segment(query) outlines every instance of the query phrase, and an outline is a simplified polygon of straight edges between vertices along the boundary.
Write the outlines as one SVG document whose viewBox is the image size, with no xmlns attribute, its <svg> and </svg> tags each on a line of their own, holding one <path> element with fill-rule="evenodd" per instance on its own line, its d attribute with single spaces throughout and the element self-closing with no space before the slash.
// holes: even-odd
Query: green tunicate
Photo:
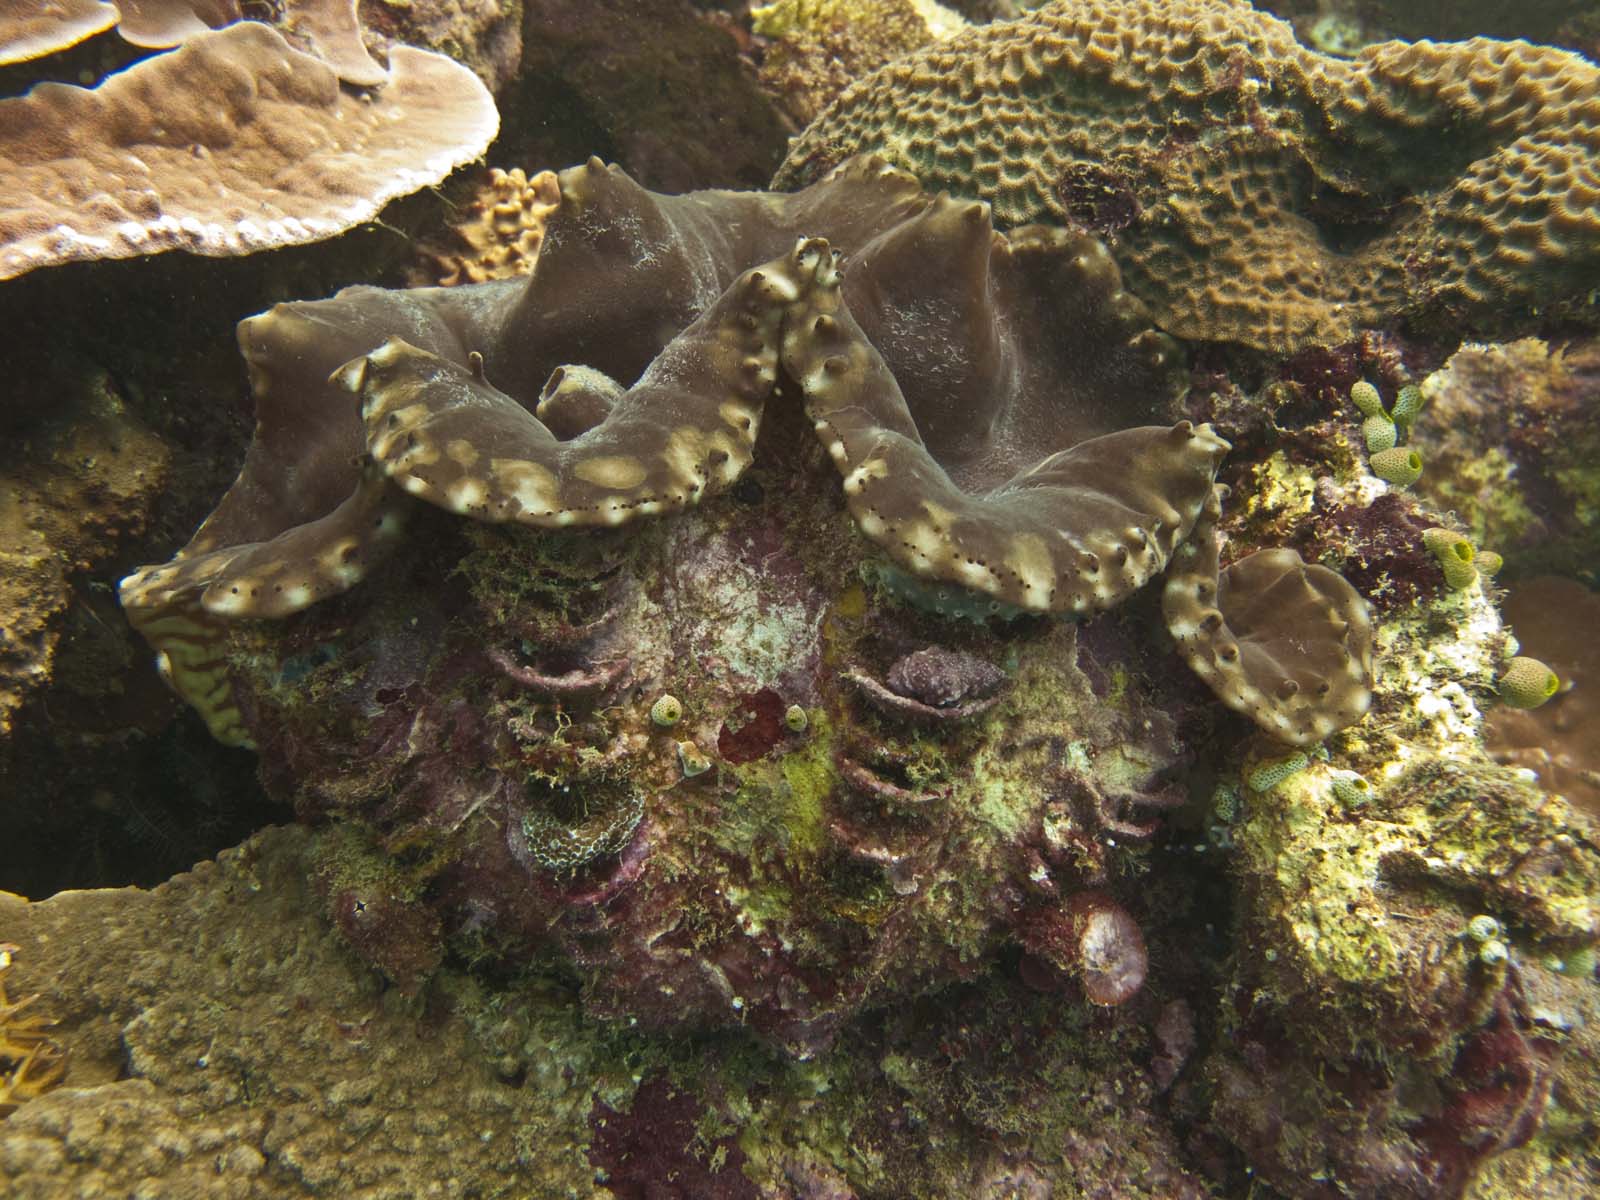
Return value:
<svg viewBox="0 0 1600 1200">
<path fill-rule="evenodd" d="M 1331 782 L 1332 791 L 1337 799 L 1347 808 L 1358 808 L 1363 806 L 1371 799 L 1371 789 L 1369 783 L 1360 775 L 1335 775 Z"/>
<path fill-rule="evenodd" d="M 1491 939 L 1482 944 L 1479 951 L 1479 960 L 1487 965 L 1495 966 L 1506 962 L 1509 956 L 1509 951 L 1505 943 L 1497 939 Z"/>
<path fill-rule="evenodd" d="M 1383 415 L 1383 408 L 1380 395 L 1376 387 L 1368 381 L 1362 380 L 1352 385 L 1349 395 L 1352 401 L 1364 417 L 1371 418 Z"/>
<path fill-rule="evenodd" d="M 1443 571 L 1447 587 L 1453 590 L 1463 590 L 1468 587 L 1477 579 L 1478 571 L 1475 561 L 1476 552 L 1470 541 L 1463 535 L 1444 528 L 1431 528 L 1423 532 L 1423 542 L 1439 563 Z"/>
<path fill-rule="evenodd" d="M 708 771 L 712 765 L 711 761 L 693 741 L 681 741 L 676 745 L 681 771 L 686 778 L 692 778 Z"/>
<path fill-rule="evenodd" d="M 1485 578 L 1493 578 L 1499 571 L 1503 565 L 1503 557 L 1494 551 L 1478 549 L 1473 563 L 1479 575 Z"/>
<path fill-rule="evenodd" d="M 1402 387 L 1396 397 L 1391 414 L 1395 423 L 1403 428 L 1408 427 L 1415 419 L 1424 404 L 1421 389 L 1414 385 L 1407 385 Z"/>
<path fill-rule="evenodd" d="M 1394 447 L 1371 455 L 1369 462 L 1373 474 L 1396 488 L 1407 488 L 1420 478 L 1423 466 L 1421 456 L 1414 450 L 1398 447 Z"/>
<path fill-rule="evenodd" d="M 672 694 L 663 694 L 655 701 L 650 710 L 650 717 L 653 723 L 662 728 L 669 728 L 676 725 L 681 720 L 683 713 L 682 703 Z"/>
<path fill-rule="evenodd" d="M 785 724 L 792 731 L 797 733 L 805 731 L 809 724 L 809 719 L 804 706 L 793 704 L 786 709 L 785 716 Z"/>
<path fill-rule="evenodd" d="M 1472 940 L 1481 944 L 1497 938 L 1501 935 L 1502 929 L 1500 924 L 1494 917 L 1484 914 L 1480 914 L 1470 919 L 1467 926 L 1467 934 Z"/>
<path fill-rule="evenodd" d="M 1512 658 L 1498 682 L 1498 691 L 1502 702 L 1513 708 L 1524 709 L 1538 708 L 1560 691 L 1560 679 L 1545 663 L 1531 657 L 1519 656 Z"/>
<path fill-rule="evenodd" d="M 1305 753 L 1296 752 L 1283 758 L 1264 761 L 1251 770 L 1247 778 L 1247 782 L 1252 792 L 1261 793 L 1270 791 L 1292 776 L 1306 769 L 1309 765 L 1309 759 Z"/>
<path fill-rule="evenodd" d="M 1241 798 L 1236 788 L 1226 783 L 1219 783 L 1213 791 L 1212 802 L 1214 815 L 1223 822 L 1232 823 L 1240 817 L 1242 812 Z"/>
<path fill-rule="evenodd" d="M 1385 451 L 1393 448 L 1398 442 L 1398 433 L 1395 423 L 1387 416 L 1382 414 L 1364 419 L 1362 427 L 1363 437 L 1369 454 Z"/>
</svg>

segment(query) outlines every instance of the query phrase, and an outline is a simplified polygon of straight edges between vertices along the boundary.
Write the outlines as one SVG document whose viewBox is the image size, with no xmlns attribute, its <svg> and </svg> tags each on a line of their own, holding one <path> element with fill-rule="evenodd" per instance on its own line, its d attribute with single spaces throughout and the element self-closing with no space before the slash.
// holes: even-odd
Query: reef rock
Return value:
<svg viewBox="0 0 1600 1200">
<path fill-rule="evenodd" d="M 291 827 L 271 829 L 155 889 L 74 890 L 34 904 L 0 892 L 4 1000 L 0 1000 L 0 1100 L 13 1044 L 48 1047 L 36 1083 L 0 1123 L 0 1174 L 8 1200 L 135 1194 L 274 1200 L 333 1195 L 415 1197 L 421 1170 L 463 1196 L 814 1197 L 907 1195 L 993 1199 L 1058 1191 L 1153 1200 L 1200 1200 L 1206 1189 L 1185 1166 L 1145 1066 L 1151 1042 L 1135 1020 L 1110 1024 L 994 976 L 848 1033 L 837 1051 L 802 1064 L 756 1051 L 740 1031 L 687 1044 L 585 1018 L 568 982 L 553 974 L 521 973 L 516 987 L 489 988 L 460 968 L 442 968 L 425 1004 L 401 995 L 351 956 L 325 921 L 310 881 L 322 856 L 321 833 Z"/>
<path fill-rule="evenodd" d="M 1455 511 L 1477 544 L 1501 552 L 1511 575 L 1554 572 L 1596 580 L 1596 563 L 1600 561 L 1600 400 L 1600 342 L 1590 337 L 1560 346 L 1532 337 L 1501 344 L 1466 343 L 1422 383 L 1426 402 L 1414 426 L 1413 440 L 1430 463 L 1418 487 L 1441 511 Z"/>
</svg>

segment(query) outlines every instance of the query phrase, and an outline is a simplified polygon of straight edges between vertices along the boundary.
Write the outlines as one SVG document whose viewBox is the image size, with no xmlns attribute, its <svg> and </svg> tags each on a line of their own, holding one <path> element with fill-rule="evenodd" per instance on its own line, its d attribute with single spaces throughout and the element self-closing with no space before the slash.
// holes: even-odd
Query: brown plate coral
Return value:
<svg viewBox="0 0 1600 1200">
<path fill-rule="evenodd" d="M 337 69 L 292 48 L 279 32 L 259 22 L 245 21 L 191 36 L 177 51 L 144 60 L 91 89 L 50 82 L 0 104 L 0 280 L 63 262 L 131 257 L 179 248 L 206 255 L 233 255 L 324 239 L 373 217 L 387 201 L 438 181 L 484 150 L 499 125 L 493 99 L 469 71 L 439 54 L 402 45 L 391 49 L 388 73 L 344 69 L 378 90 L 362 97 L 342 89 Z"/>
<path fill-rule="evenodd" d="M 1167 672 L 1152 658 L 1111 706 L 1095 699 L 1107 652 L 1084 650 L 1070 621 L 1115 608 L 1162 570 L 1215 506 L 1214 475 L 1227 443 L 1169 413 L 1182 381 L 1179 347 L 1147 326 L 1103 246 L 1057 229 L 992 230 L 986 205 L 929 197 L 904 172 L 861 158 L 800 193 L 652 194 L 597 161 L 560 174 L 532 275 L 477 285 L 401 291 L 354 287 L 327 301 L 283 305 L 239 327 L 259 406 L 257 434 L 238 482 L 177 558 L 125 579 L 122 600 L 177 688 L 224 739 L 261 748 L 268 783 L 310 816 L 342 819 L 323 883 L 340 931 L 397 982 L 415 987 L 447 943 L 492 957 L 553 943 L 579 971 L 594 1005 L 660 1024 L 749 1022 L 795 1049 L 811 1048 L 863 1004 L 951 973 L 997 946 L 1030 910 L 1107 883 L 1108 839 L 1147 837 L 1184 754 L 1157 696 Z M 1278 736 L 1303 743 L 1360 716 L 1371 665 L 1357 620 L 1297 631 L 1312 665 L 1286 666 L 1313 704 L 1330 661 L 1341 685 L 1309 724 L 1257 719 Z M 1353 619 L 1365 603 L 1326 571 L 1327 605 Z M 1122 651 L 1133 660 L 1167 652 L 1147 641 Z"/>
</svg>

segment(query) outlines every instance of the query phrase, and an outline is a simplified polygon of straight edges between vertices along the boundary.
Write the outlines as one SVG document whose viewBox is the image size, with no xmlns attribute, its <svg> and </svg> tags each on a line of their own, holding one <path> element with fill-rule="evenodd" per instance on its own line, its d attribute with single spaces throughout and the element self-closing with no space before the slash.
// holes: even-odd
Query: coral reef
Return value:
<svg viewBox="0 0 1600 1200">
<path fill-rule="evenodd" d="M 27 698 L 50 681 L 66 611 L 72 603 L 76 577 L 114 557 L 123 542 L 142 531 L 166 481 L 170 451 L 122 403 L 105 372 L 66 360 L 21 351 L 14 364 L 28 379 L 31 400 L 48 395 L 50 404 L 8 406 L 0 420 L 0 434 L 12 445 L 30 448 L 0 466 L 0 737 L 10 733 L 14 715 Z"/>
<path fill-rule="evenodd" d="M 5 212 L 0 221 L 0 279 L 72 260 L 127 257 L 180 248 L 203 254 L 230 255 L 328 238 L 374 216 L 386 201 L 437 181 L 484 150 L 499 124 L 492 98 L 469 72 L 437 54 L 401 46 L 391 49 L 385 83 L 371 99 L 344 93 L 333 70 L 316 58 L 297 52 L 272 28 L 250 21 L 189 38 L 177 51 L 146 60 L 91 89 L 42 83 L 25 96 L 0 101 L 0 162 Z"/>
<path fill-rule="evenodd" d="M 1600 676 L 1600 654 L 1593 634 L 1600 619 L 1600 597 L 1577 582 L 1556 577 L 1540 577 L 1512 584 L 1502 606 L 1522 649 L 1548 664 L 1561 681 L 1561 690 L 1535 711 L 1496 710 L 1489 715 L 1485 736 L 1487 748 L 1498 760 L 1534 770 L 1544 788 L 1563 795 L 1593 814 L 1600 815 Z"/>
<path fill-rule="evenodd" d="M 378 87 L 387 80 L 387 72 L 369 53 L 363 41 L 356 0 L 276 0 L 269 9 L 279 29 L 294 45 L 327 63 L 344 82 L 363 87 Z M 143 48 L 166 49 L 240 21 L 244 15 L 238 0 L 120 0 L 118 34 L 127 41 Z"/>
<path fill-rule="evenodd" d="M 224 740 L 260 746 L 271 787 L 309 817 L 337 817 L 363 838 L 326 875 L 334 919 L 377 964 L 415 983 L 415 968 L 390 966 L 390 918 L 425 940 L 428 910 L 450 944 L 513 957 L 552 943 L 582 971 L 591 1005 L 657 1025 L 747 1023 L 802 1054 L 827 1041 L 854 1011 L 990 955 L 1026 911 L 1110 879 L 1100 835 L 1147 838 L 1177 759 L 1152 695 L 1120 685 L 1118 704 L 1097 711 L 1090 671 L 1124 671 L 1155 646 L 1098 653 L 1069 624 L 1025 623 L 1022 614 L 1113 609 L 1160 570 L 1207 503 L 1224 442 L 1186 422 L 1147 426 L 1177 390 L 1175 347 L 1143 326 L 1102 249 L 1058 231 L 995 238 L 980 207 L 925 197 L 905 175 L 863 159 L 794 197 L 725 193 L 656 197 L 599 163 L 567 171 L 531 278 L 409 293 L 355 288 L 330 301 L 284 306 L 240 326 L 262 409 L 241 479 L 176 560 L 128 578 L 123 598 L 176 684 Z M 1344 678 L 1371 670 L 1350 621 L 1295 628 L 1305 663 L 1247 653 L 1252 670 L 1292 669 L 1307 679 L 1295 722 L 1272 728 L 1294 740 L 1358 717 L 1353 691 L 1318 686 L 1329 660 Z M 966 588 L 1011 626 L 932 624 L 890 588 L 863 591 L 875 546 L 922 588 Z M 650 230 L 651 285 L 630 287 L 605 317 L 564 303 L 571 289 L 599 298 L 619 270 L 637 277 L 640 230 Z M 1240 584 L 1211 584 L 1242 632 L 1274 638 Z M 1073 329 L 1096 356 L 1033 332 L 1038 321 Z M 853 252 L 842 278 L 835 251 L 795 229 L 823 230 Z M 415 596 L 405 579 L 443 582 Z"/>
<path fill-rule="evenodd" d="M 116 1192 L 268 1200 L 325 1195 L 414 1196 L 424 1168 L 461 1195 L 616 1196 L 932 1197 L 942 1200 L 1104 1192 L 1133 1200 L 1198 1200 L 1207 1194 L 1160 1115 L 1163 1086 L 1144 1063 L 1159 1051 L 1167 1072 L 1180 1073 L 1194 1043 L 1181 1006 L 1090 1011 L 998 976 L 852 1028 L 837 1051 L 802 1064 L 768 1057 L 740 1035 L 696 1041 L 654 1038 L 587 1018 L 565 980 L 530 972 L 494 988 L 457 968 L 443 968 L 425 1005 L 383 987 L 343 950 L 307 880 L 320 859 L 315 836 L 301 828 L 272 829 L 154 890 L 77 891 L 32 904 L 0 894 L 0 923 L 19 944 L 12 981 L 61 1021 L 52 1034 L 71 1056 L 71 1086 L 43 1094 L 0 1123 L 0 1177 L 13 1200 Z"/>
<path fill-rule="evenodd" d="M 1240 780 L 1271 777 L 1271 792 L 1240 791 L 1226 839 L 1237 890 L 1236 953 L 1220 1038 L 1205 1066 L 1212 1126 L 1245 1153 L 1258 1179 L 1296 1197 L 1462 1196 L 1486 1158 L 1528 1144 L 1532 1162 L 1567 1158 L 1590 1136 L 1574 1126 L 1589 1086 L 1557 1081 L 1594 1069 L 1587 1046 L 1570 1059 L 1572 1021 L 1594 1004 L 1591 978 L 1559 976 L 1563 959 L 1582 961 L 1600 934 L 1600 856 L 1591 822 L 1520 772 L 1488 763 L 1479 745 L 1484 711 L 1495 704 L 1495 672 L 1511 646 L 1490 598 L 1478 587 L 1457 592 L 1440 586 L 1390 615 L 1377 630 L 1376 651 L 1384 667 L 1371 718 L 1286 774 L 1277 760 L 1245 758 Z M 1558 1134 L 1536 1133 L 1547 1108 Z"/>
<path fill-rule="evenodd" d="M 1267 1182 L 1293 1196 L 1460 1196 L 1482 1159 L 1529 1142 L 1547 1105 L 1570 1105 L 1576 1098 L 1553 1086 L 1559 1050 L 1568 1041 L 1566 1008 L 1589 1003 L 1583 979 L 1554 1007 L 1540 999 L 1550 947 L 1592 944 L 1599 932 L 1600 860 L 1583 819 L 1509 771 L 1419 755 L 1400 771 L 1386 770 L 1370 801 L 1352 813 L 1330 793 L 1327 770 L 1311 769 L 1283 782 L 1267 801 L 1252 801 L 1234 836 L 1242 900 L 1239 958 L 1223 1047 L 1206 1068 L 1213 1090 L 1212 1115 Z"/>
<path fill-rule="evenodd" d="M 1231 341 L 1281 351 L 1350 341 L 1358 330 L 1408 319 L 1443 327 L 1504 325 L 1536 311 L 1592 318 L 1598 200 L 1591 128 L 1598 67 L 1575 54 L 1518 42 L 1388 43 L 1368 47 L 1353 61 L 1321 56 L 1298 45 L 1289 26 L 1238 0 L 1101 0 L 1047 5 L 1020 21 L 979 28 L 890 64 L 852 86 L 795 143 L 774 184 L 788 188 L 811 180 L 850 154 L 877 151 L 930 185 L 992 202 L 1001 226 L 1043 221 L 1110 234 L 1130 290 L 1150 305 L 1157 324 L 1178 336 Z"/>
<path fill-rule="evenodd" d="M 492 169 L 444 232 L 417 247 L 419 263 L 409 279 L 414 286 L 453 286 L 532 273 L 543 241 L 545 221 L 556 209 L 560 197 L 554 172 L 539 172 L 530 180 L 521 168 L 505 171 Z"/>
<path fill-rule="evenodd" d="M 752 31 L 762 40 L 759 75 L 764 86 L 778 98 L 785 113 L 801 128 L 809 123 L 851 82 L 892 59 L 957 33 L 967 25 L 961 15 L 931 0 L 778 0 L 751 10 Z"/>
<path fill-rule="evenodd" d="M 189 39 L 238 21 L 242 16 L 239 0 L 119 0 L 118 32 L 125 39 L 141 47 L 162 49 L 177 46 Z M 329 0 L 334 7 L 338 6 L 342 0 Z"/>
<path fill-rule="evenodd" d="M 250 432 L 246 384 L 226 341 L 235 321 L 287 295 L 324 295 L 356 279 L 399 278 L 408 234 L 440 207 L 440 197 L 426 191 L 384 206 L 383 214 L 330 241 L 224 258 L 140 254 L 120 261 L 79 261 L 0 282 L 0 320 L 8 330 L 7 370 L 0 382 L 0 523 L 4 523 L 0 657 L 0 795 L 0 865 L 10 886 L 35 894 L 108 882 L 154 882 L 245 836 L 269 811 L 247 756 L 222 750 L 172 701 L 115 604 L 114 579 L 187 534 L 235 473 Z M 131 110 L 115 170 L 129 178 L 170 149 L 196 186 L 201 163 L 186 147 L 140 146 L 160 118 L 175 135 L 200 127 L 227 140 L 230 119 L 262 101 L 256 87 L 314 85 L 336 113 L 392 113 L 383 101 L 336 78 L 318 62 L 308 74 L 297 56 L 277 74 L 231 74 L 225 79 L 171 81 Z M 114 30 L 68 50 L 5 69 L 0 93 L 20 92 L 35 81 L 159 78 L 173 55 L 141 53 Z M 265 98 L 276 124 L 258 131 L 290 161 L 282 177 L 291 189 L 314 182 L 319 164 L 298 162 L 317 118 L 288 95 Z M 129 5 L 120 8 L 125 21 L 160 10 L 201 15 L 189 28 L 200 46 L 251 35 L 253 27 L 209 32 L 203 25 L 237 15 L 232 4 Z M 67 194 L 88 197 L 66 220 L 80 230 L 117 186 L 79 162 L 61 168 Z M 283 20 L 350 5 L 255 5 L 297 49 L 311 45 Z M 29 198 L 8 191 L 0 224 L 12 229 L 61 221 L 61 214 L 28 209 Z M 228 198 L 223 200 L 191 234 L 218 237 Z M 6 119 L 1 137 L 11 145 L 45 131 Z M 94 90 L 80 94 L 78 108 L 97 121 L 107 115 Z M 200 112 L 184 101 L 192 88 L 226 98 Z M 75 5 L 9 5 L 58 17 Z M 358 169 L 332 182 L 341 194 L 360 182 Z M 476 98 L 469 107 L 488 106 L 482 87 L 463 79 Z M 26 112 L 33 98 L 3 102 L 10 113 Z M 414 110 L 407 117 L 421 130 L 432 119 Z M 369 37 L 375 55 L 386 56 L 384 38 Z M 419 172 L 427 162 L 390 163 Z M 9 170 L 1 188 L 24 180 Z"/>
<path fill-rule="evenodd" d="M 1264 0 L 1257 6 L 1293 22 L 1306 38 L 1339 40 L 1344 49 L 1318 45 L 1330 53 L 1354 54 L 1365 44 L 1395 38 L 1447 41 L 1483 36 L 1506 39 L 1514 38 L 1571 48 L 1593 57 L 1600 44 L 1600 15 L 1592 6 L 1565 0 L 1531 0 L 1524 4 L 1507 5 L 1495 0 Z"/>
<path fill-rule="evenodd" d="M 1430 466 L 1418 487 L 1440 510 L 1456 512 L 1474 544 L 1491 546 L 1504 555 L 1509 571 L 1525 575 L 1554 572 L 1594 581 L 1600 548 L 1600 426 L 1593 417 L 1600 400 L 1600 342 L 1588 338 L 1560 346 L 1530 337 L 1506 344 L 1465 344 L 1421 384 L 1427 403 L 1413 425 L 1412 442 L 1424 449 Z"/>
<path fill-rule="evenodd" d="M 1600 842 L 1593 821 L 1592 595 L 1570 580 L 1528 582 L 1540 564 L 1594 579 L 1592 341 L 1452 347 L 1476 323 L 1571 336 L 1594 250 L 1543 243 L 1593 174 L 1516 192 L 1524 224 L 1490 247 L 1472 188 L 1595 123 L 1574 60 L 1529 46 L 1373 47 L 1347 65 L 1306 52 L 1268 19 L 1224 0 L 1050 6 L 1035 27 L 1131 37 L 1015 50 L 1004 28 L 963 32 L 881 78 L 968 46 L 1000 48 L 896 109 L 882 136 L 926 132 L 948 85 L 982 122 L 999 112 L 1017 143 L 933 166 L 981 178 L 954 197 L 880 159 L 848 160 L 797 192 L 653 194 L 598 161 L 557 174 L 530 165 L 615 153 L 635 177 L 674 188 L 759 182 L 783 152 L 777 86 L 835 88 L 889 49 L 853 26 L 849 61 L 828 62 L 840 13 L 920 38 L 928 8 L 886 0 L 775 4 L 753 19 L 742 2 L 386 0 L 353 0 L 276 0 L 247 7 L 319 66 L 322 94 L 371 116 L 395 99 L 373 72 L 398 41 L 444 49 L 493 86 L 513 80 L 526 29 L 530 64 L 500 99 L 512 125 L 488 164 L 332 243 L 249 255 L 76 263 L 0 284 L 17 365 L 0 383 L 0 822 L 0 885 L 37 895 L 129 878 L 158 886 L 0 898 L 0 1192 L 28 1200 L 67 1195 L 725 1197 L 1400 1200 L 1600 1195 Z M 152 76 L 239 32 L 237 0 L 126 0 L 123 34 L 185 46 L 132 69 Z M 5 76 L 93 80 L 138 57 L 111 32 Z M 1024 159 L 1051 142 L 1054 189 L 1026 220 L 1008 206 Z M 1177 296 L 1221 324 L 1173 328 L 1253 344 L 1181 346 L 1162 331 Z M 1011 0 L 961 0 L 969 19 L 1016 15 Z M 312 128 L 291 105 L 271 135 Z M 1470 242 L 1481 263 L 1432 257 Z"/>
</svg>

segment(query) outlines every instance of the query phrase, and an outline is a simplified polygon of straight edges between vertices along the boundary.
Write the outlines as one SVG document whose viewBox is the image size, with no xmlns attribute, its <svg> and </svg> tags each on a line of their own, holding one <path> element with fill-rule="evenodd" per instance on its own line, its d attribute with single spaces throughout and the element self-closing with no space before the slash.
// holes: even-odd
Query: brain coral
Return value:
<svg viewBox="0 0 1600 1200">
<path fill-rule="evenodd" d="M 1277 350 L 1346 341 L 1360 328 L 1410 318 L 1490 322 L 1512 308 L 1585 307 L 1600 263 L 1600 173 L 1595 156 L 1600 117 L 1600 70 L 1579 55 L 1520 42 L 1382 43 L 1347 61 L 1318 55 L 1295 42 L 1291 27 L 1238 0 L 1078 0 L 1047 5 L 1022 20 L 977 29 L 888 65 L 851 87 L 795 142 L 774 183 L 784 188 L 808 181 L 848 155 L 871 150 L 914 172 L 929 186 L 989 200 L 1001 225 L 1043 221 L 1109 234 L 1130 289 L 1150 305 L 1158 325 L 1180 336 L 1226 340 Z"/>
<path fill-rule="evenodd" d="M 1060 229 L 992 230 L 985 205 L 927 196 L 904 172 L 861 158 L 796 195 L 720 192 L 658 197 L 597 162 L 528 184 L 555 196 L 532 275 L 452 288 L 352 288 L 327 301 L 281 305 L 239 327 L 258 403 L 257 434 L 238 482 L 177 558 L 124 580 L 123 602 L 179 690 L 226 740 L 260 747 L 268 784 L 310 816 L 342 818 L 324 880 L 336 924 L 370 960 L 413 987 L 436 937 L 485 955 L 554 943 L 579 970 L 596 1005 L 665 1023 L 751 1021 L 791 1045 L 810 1046 L 865 1002 L 959 972 L 1045 908 L 1109 882 L 1105 836 L 1147 837 L 1149 812 L 1179 799 L 1166 780 L 1184 758 L 1159 689 L 1172 687 L 1163 643 L 1111 633 L 1080 649 L 1075 618 L 1113 609 L 1162 569 L 1217 507 L 1213 476 L 1227 445 L 1208 428 L 1165 417 L 1183 380 L 1177 345 L 1148 328 L 1101 245 Z M 1311 624 L 1297 633 L 1315 664 L 1346 655 L 1345 630 Z M 1094 689 L 1115 668 L 1145 680 L 1105 704 Z M 1253 712 L 1275 735 L 1302 738 L 1306 729 Z M 918 607 L 958 608 L 976 620 L 946 621 Z M 1341 580 L 1340 611 L 1365 606 Z M 670 693 L 677 720 L 651 717 Z"/>
</svg>

